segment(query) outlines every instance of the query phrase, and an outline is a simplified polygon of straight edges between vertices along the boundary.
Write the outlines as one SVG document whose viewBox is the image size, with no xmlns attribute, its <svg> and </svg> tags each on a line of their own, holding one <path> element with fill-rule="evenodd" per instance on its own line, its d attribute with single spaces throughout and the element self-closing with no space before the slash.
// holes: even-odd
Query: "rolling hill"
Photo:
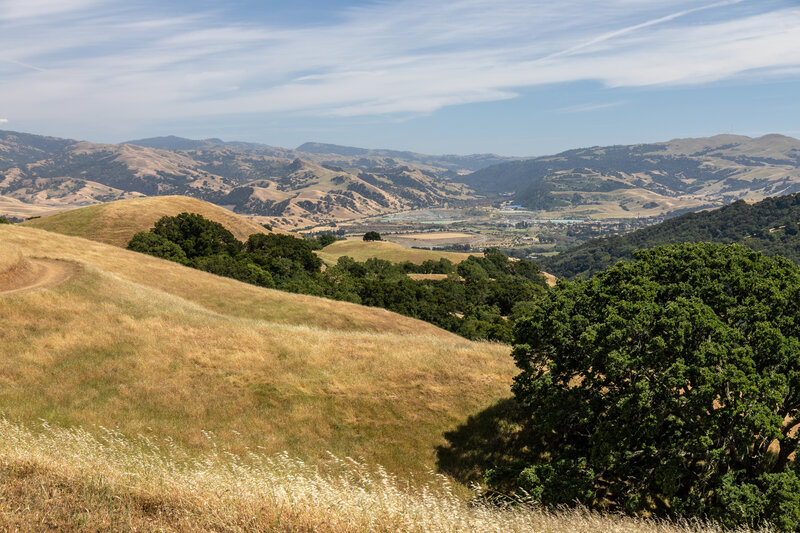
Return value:
<svg viewBox="0 0 800 533">
<path fill-rule="evenodd" d="M 72 210 L 44 217 L 25 221 L 23 225 L 63 234 L 87 238 L 96 241 L 122 247 L 126 246 L 135 233 L 149 230 L 162 216 L 174 216 L 182 212 L 197 213 L 208 219 L 221 223 L 232 232 L 237 239 L 244 241 L 253 233 L 271 233 L 266 228 L 248 219 L 208 202 L 185 196 L 158 196 L 116 201 Z"/>
<path fill-rule="evenodd" d="M 679 139 L 661 143 L 588 148 L 567 151 L 556 155 L 499 164 L 456 178 L 482 194 L 505 194 L 512 202 L 542 213 L 543 218 L 623 218 L 661 216 L 725 205 L 740 199 L 751 201 L 800 191 L 800 140 L 779 135 L 768 135 L 758 138 L 730 135 L 720 135 L 709 138 Z"/>
<path fill-rule="evenodd" d="M 507 394 L 514 367 L 505 345 L 470 342 L 428 324 L 378 309 L 263 289 L 101 243 L 27 227 L 0 227 L 0 257 L 9 258 L 2 266 L 6 274 L 37 263 L 65 273 L 45 284 L 9 275 L 0 289 L 0 337 L 0 411 L 15 420 L 30 421 L 42 419 L 59 426 L 114 427 L 126 435 L 147 434 L 174 439 L 175 444 L 199 451 L 218 445 L 239 454 L 255 448 L 268 453 L 290 450 L 293 455 L 311 459 L 325 457 L 327 452 L 364 458 L 398 472 L 423 472 L 434 466 L 434 448 L 444 442 L 443 433 Z"/>
<path fill-rule="evenodd" d="M 686 214 L 624 235 L 595 239 L 554 256 L 537 260 L 541 267 L 559 276 L 570 277 L 591 275 L 621 260 L 631 259 L 633 251 L 662 245 L 704 241 L 726 243 L 738 243 L 770 255 L 781 255 L 800 264 L 800 193 L 783 196 L 770 198 L 751 204 L 744 201 L 739 201 L 719 209 Z"/>
</svg>

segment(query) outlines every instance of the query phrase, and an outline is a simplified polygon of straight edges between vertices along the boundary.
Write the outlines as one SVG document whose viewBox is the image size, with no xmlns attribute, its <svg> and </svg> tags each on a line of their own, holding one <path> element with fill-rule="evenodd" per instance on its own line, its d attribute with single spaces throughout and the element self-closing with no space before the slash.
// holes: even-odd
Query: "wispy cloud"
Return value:
<svg viewBox="0 0 800 533">
<path fill-rule="evenodd" d="M 611 102 L 595 104 L 586 104 L 570 106 L 558 109 L 558 111 L 566 113 L 579 113 L 592 111 L 606 109 L 616 107 L 621 105 L 625 102 L 619 101 L 615 102 Z"/>
<path fill-rule="evenodd" d="M 8 119 L 4 118 L 0 118 L 0 124 L 4 124 L 9 122 Z"/>
<path fill-rule="evenodd" d="M 409 0 L 385 1 L 347 10 L 326 25 L 284 27 L 262 22 L 225 22 L 224 13 L 154 16 L 149 10 L 100 1 L 3 0 L 0 15 L 3 31 L 3 48 L 0 52 L 0 99 L 27 117 L 114 121 L 131 123 L 164 119 L 177 120 L 216 115 L 287 112 L 335 116 L 429 113 L 446 106 L 512 98 L 525 87 L 593 79 L 610 87 L 708 83 L 757 71 L 760 76 L 792 75 L 800 66 L 800 7 L 794 2 L 712 1 L 566 0 L 559 3 L 541 0 L 453 0 L 447 1 Z M 620 104 L 576 105 L 561 111 L 582 112 Z"/>
</svg>

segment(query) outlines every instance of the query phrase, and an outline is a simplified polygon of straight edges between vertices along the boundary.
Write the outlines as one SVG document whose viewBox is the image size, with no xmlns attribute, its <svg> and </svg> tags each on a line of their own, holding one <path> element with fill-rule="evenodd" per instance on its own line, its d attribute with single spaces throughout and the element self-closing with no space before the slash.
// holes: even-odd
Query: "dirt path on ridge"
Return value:
<svg viewBox="0 0 800 533">
<path fill-rule="evenodd" d="M 26 266 L 20 271 L 13 270 L 4 274 L 0 274 L 0 297 L 8 295 L 14 295 L 34 290 L 52 287 L 72 279 L 79 271 L 79 266 L 73 262 L 39 258 L 25 258 Z"/>
</svg>

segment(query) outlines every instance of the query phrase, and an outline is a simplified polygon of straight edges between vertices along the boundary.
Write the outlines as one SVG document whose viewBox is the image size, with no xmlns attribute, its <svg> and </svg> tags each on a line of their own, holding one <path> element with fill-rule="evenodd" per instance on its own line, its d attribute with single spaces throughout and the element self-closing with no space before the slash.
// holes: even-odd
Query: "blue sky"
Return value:
<svg viewBox="0 0 800 533">
<path fill-rule="evenodd" d="M 216 137 L 290 147 L 309 141 L 443 153 L 493 152 L 508 155 L 539 155 L 582 146 L 647 142 L 720 133 L 800 135 L 800 0 L 604 0 L 541 0 L 219 1 L 0 0 L 0 128 L 103 142 L 172 134 L 195 138 Z"/>
</svg>

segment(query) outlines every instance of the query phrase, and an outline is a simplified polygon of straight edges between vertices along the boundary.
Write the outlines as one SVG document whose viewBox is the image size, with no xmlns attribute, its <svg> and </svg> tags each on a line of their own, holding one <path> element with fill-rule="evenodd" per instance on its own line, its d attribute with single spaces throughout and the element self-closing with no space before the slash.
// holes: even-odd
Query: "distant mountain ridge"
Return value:
<svg viewBox="0 0 800 533">
<path fill-rule="evenodd" d="M 412 152 L 383 149 L 371 149 L 312 142 L 307 142 L 296 148 L 298 152 L 317 154 L 334 154 L 347 157 L 368 157 L 389 158 L 418 164 L 441 167 L 454 171 L 474 171 L 504 162 L 513 161 L 519 158 L 501 156 L 493 154 L 449 155 L 429 155 Z"/>
<path fill-rule="evenodd" d="M 634 251 L 663 245 L 696 242 L 738 243 L 769 255 L 780 255 L 800 264 L 800 192 L 791 195 L 769 198 L 753 204 L 741 201 L 713 210 L 687 214 L 624 235 L 595 239 L 554 256 L 537 261 L 542 268 L 561 277 L 589 276 L 606 268 L 621 260 L 630 260 Z"/>
<path fill-rule="evenodd" d="M 119 144 L 129 144 L 146 147 L 174 151 L 200 150 L 221 147 L 254 148 L 274 148 L 264 144 L 244 142 L 237 141 L 229 142 L 224 141 L 218 138 L 212 138 L 197 140 L 170 135 L 127 141 Z"/>
<path fill-rule="evenodd" d="M 229 207 L 240 213 L 259 216 L 259 221 L 288 229 L 423 207 L 462 205 L 475 199 L 467 187 L 441 178 L 448 170 L 442 167 L 420 166 L 379 157 L 354 160 L 334 155 L 317 156 L 287 149 L 241 143 L 227 143 L 214 138 L 197 141 L 175 137 L 165 137 L 139 140 L 137 144 L 102 144 L 0 131 L 0 199 L 10 199 L 1 205 L 13 205 L 13 200 L 43 205 L 71 207 L 146 196 L 186 195 Z"/>
<path fill-rule="evenodd" d="M 360 168 L 388 164 L 421 166 L 462 173 L 475 171 L 493 165 L 518 159 L 491 154 L 452 155 L 433 155 L 386 149 L 370 149 L 314 142 L 307 142 L 294 149 L 279 148 L 264 144 L 235 141 L 226 141 L 216 138 L 197 140 L 174 136 L 164 136 L 128 141 L 120 143 L 173 151 L 187 151 L 223 148 L 254 150 L 277 157 L 305 158 L 321 164 L 349 164 Z"/>
<path fill-rule="evenodd" d="M 800 192 L 800 139 L 773 134 L 757 138 L 732 135 L 718 135 L 710 138 L 680 139 L 660 143 L 586 148 L 571 150 L 554 155 L 504 163 L 486 168 L 456 179 L 483 194 L 507 195 L 515 203 L 537 211 L 571 213 L 573 218 L 623 216 L 652 216 L 724 205 L 739 199 L 755 201 L 771 196 Z"/>
</svg>

